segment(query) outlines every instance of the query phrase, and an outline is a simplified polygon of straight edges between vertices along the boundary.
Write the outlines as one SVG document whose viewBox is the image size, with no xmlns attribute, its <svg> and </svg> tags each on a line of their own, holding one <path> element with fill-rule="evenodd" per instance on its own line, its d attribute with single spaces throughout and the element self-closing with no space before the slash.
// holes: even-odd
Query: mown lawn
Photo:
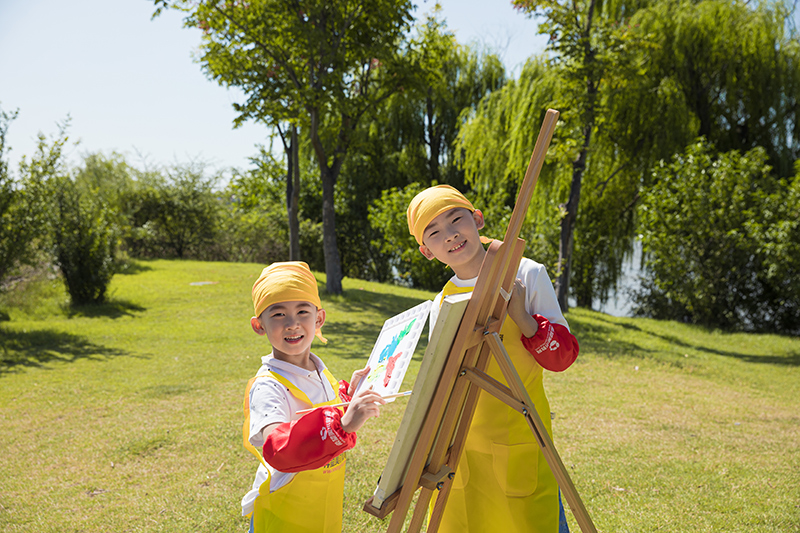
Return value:
<svg viewBox="0 0 800 533">
<path fill-rule="evenodd" d="M 250 289 L 261 265 L 172 261 L 138 262 L 113 279 L 110 303 L 99 308 L 70 309 L 58 280 L 44 281 L 0 296 L 0 308 L 9 318 L 0 323 L 0 443 L 0 530 L 11 532 L 174 532 L 247 531 L 239 510 L 240 499 L 251 483 L 256 461 L 241 445 L 241 404 L 244 385 L 270 347 L 250 330 Z M 573 309 L 567 318 L 582 347 L 578 362 L 564 374 L 547 374 L 546 385 L 553 409 L 556 445 L 599 531 L 605 532 L 793 532 L 800 531 L 800 338 L 722 333 L 670 322 L 616 318 L 594 312 Z M 329 316 L 324 331 L 330 342 L 313 346 L 337 377 L 348 379 L 353 370 L 362 367 L 384 320 L 434 295 L 427 292 L 346 279 L 342 296 L 322 298 Z M 384 531 L 387 525 L 361 511 L 384 465 L 405 405 L 401 398 L 359 432 L 359 444 L 348 457 L 344 532 Z M 425 343 L 423 338 L 405 384 L 412 386 Z"/>
</svg>

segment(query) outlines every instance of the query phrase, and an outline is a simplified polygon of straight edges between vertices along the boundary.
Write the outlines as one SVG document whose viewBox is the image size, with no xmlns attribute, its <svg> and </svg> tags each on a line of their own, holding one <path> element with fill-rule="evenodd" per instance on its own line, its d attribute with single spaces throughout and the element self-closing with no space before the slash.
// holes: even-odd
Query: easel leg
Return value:
<svg viewBox="0 0 800 533">
<path fill-rule="evenodd" d="M 527 407 L 527 412 L 523 413 L 541 448 L 544 456 L 553 473 L 570 508 L 583 533 L 596 533 L 596 529 L 555 448 L 518 374 L 514 369 L 513 364 L 497 333 L 491 333 L 486 336 L 486 340 L 505 377 L 509 387 L 518 398 L 522 399 Z"/>
</svg>

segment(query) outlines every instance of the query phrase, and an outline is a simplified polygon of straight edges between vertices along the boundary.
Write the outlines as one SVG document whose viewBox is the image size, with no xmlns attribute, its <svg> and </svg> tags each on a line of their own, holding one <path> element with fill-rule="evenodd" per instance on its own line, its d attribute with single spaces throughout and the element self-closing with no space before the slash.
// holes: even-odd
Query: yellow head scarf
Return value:
<svg viewBox="0 0 800 533">
<path fill-rule="evenodd" d="M 471 203 L 464 195 L 454 188 L 448 185 L 439 185 L 428 188 L 416 195 L 409 204 L 407 211 L 407 216 L 409 231 L 415 238 L 418 244 L 422 245 L 424 229 L 439 215 L 453 208 L 465 208 L 472 212 L 476 210 Z"/>
<path fill-rule="evenodd" d="M 255 317 L 259 317 L 267 307 L 276 303 L 292 301 L 307 301 L 315 305 L 318 309 L 322 308 L 316 280 L 306 262 L 280 262 L 274 263 L 263 269 L 261 274 L 254 284 L 252 290 Z M 318 327 L 315 334 L 322 342 L 327 343 L 326 339 L 321 335 L 321 331 Z"/>
</svg>

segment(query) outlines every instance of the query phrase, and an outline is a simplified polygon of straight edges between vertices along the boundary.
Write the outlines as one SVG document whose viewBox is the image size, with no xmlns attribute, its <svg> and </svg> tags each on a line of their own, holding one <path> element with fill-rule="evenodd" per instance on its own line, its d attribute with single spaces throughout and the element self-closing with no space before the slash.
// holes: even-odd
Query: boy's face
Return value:
<svg viewBox="0 0 800 533">
<path fill-rule="evenodd" d="M 458 274 L 461 266 L 473 266 L 472 262 L 478 261 L 477 268 L 483 259 L 484 249 L 480 241 L 479 230 L 484 227 L 484 219 L 482 213 L 478 210 L 471 212 L 465 208 L 454 208 L 439 215 L 427 226 L 423 234 L 423 243 L 419 248 L 421 253 L 430 260 L 435 258 L 451 267 Z"/>
<path fill-rule="evenodd" d="M 254 331 L 260 335 L 266 334 L 273 349 L 273 356 L 281 358 L 308 354 L 317 329 L 323 326 L 325 319 L 325 310 L 317 309 L 315 305 L 307 301 L 291 301 L 273 304 L 265 309 L 260 316 L 251 318 L 251 325 Z"/>
</svg>

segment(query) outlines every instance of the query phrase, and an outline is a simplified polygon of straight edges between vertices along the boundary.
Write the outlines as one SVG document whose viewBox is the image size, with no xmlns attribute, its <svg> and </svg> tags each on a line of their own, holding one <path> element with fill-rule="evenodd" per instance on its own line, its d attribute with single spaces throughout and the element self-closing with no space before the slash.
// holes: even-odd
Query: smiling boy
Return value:
<svg viewBox="0 0 800 533">
<path fill-rule="evenodd" d="M 262 359 L 262 367 L 248 384 L 245 396 L 244 446 L 256 455 L 260 462 L 252 488 L 242 500 L 242 515 L 251 516 L 251 532 L 328 533 L 341 532 L 345 462 L 344 452 L 356 445 L 356 431 L 371 417 L 379 415 L 379 406 L 386 403 L 375 391 L 364 390 L 351 399 L 354 387 L 344 381 L 338 383 L 319 358 L 310 351 L 314 337 L 326 342 L 320 333 L 327 317 L 319 298 L 316 280 L 306 264 L 301 262 L 272 263 L 264 269 L 254 285 L 252 292 L 255 315 L 249 321 L 254 332 L 267 337 L 273 351 Z M 368 371 L 368 367 L 354 373 L 351 382 L 355 386 Z M 344 413 L 330 404 L 351 401 Z M 296 413 L 310 407 L 317 408 L 301 417 Z"/>
<path fill-rule="evenodd" d="M 490 394 L 480 394 L 439 529 L 441 533 L 500 531 L 507 533 L 562 533 L 568 531 L 556 481 L 524 417 Z M 562 372 L 573 363 L 578 354 L 578 343 L 570 331 L 557 302 L 554 289 L 543 265 L 523 257 L 520 264 L 508 307 L 508 315 L 500 332 L 505 347 L 548 432 L 552 436 L 550 407 L 543 386 L 543 369 Z M 479 231 L 485 226 L 484 216 L 458 190 L 446 185 L 440 185 L 423 190 L 410 202 L 407 213 L 409 231 L 418 242 L 420 252 L 429 260 L 437 259 L 452 268 L 454 275 L 434 300 L 430 320 L 435 325 L 442 299 L 451 294 L 472 292 L 486 254 Z M 502 383 L 506 381 L 496 361 L 491 359 L 487 369 L 488 374 Z"/>
</svg>

